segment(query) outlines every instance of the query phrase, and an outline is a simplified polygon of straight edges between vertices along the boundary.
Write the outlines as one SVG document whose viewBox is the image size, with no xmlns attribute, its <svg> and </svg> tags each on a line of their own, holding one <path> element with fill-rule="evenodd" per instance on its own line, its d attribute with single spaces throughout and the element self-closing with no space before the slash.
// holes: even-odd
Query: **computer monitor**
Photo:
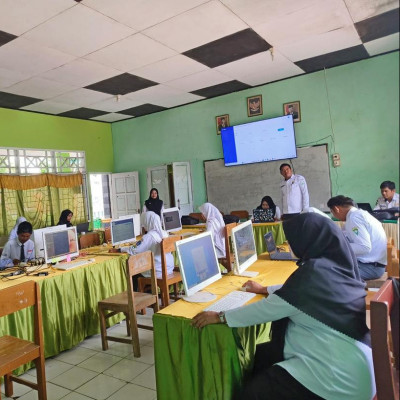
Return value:
<svg viewBox="0 0 400 400">
<path fill-rule="evenodd" d="M 176 206 L 172 208 L 164 209 L 162 213 L 162 218 L 161 218 L 164 230 L 168 232 L 176 231 L 182 229 L 180 214 L 179 210 Z"/>
<path fill-rule="evenodd" d="M 110 224 L 111 230 L 112 241 L 112 245 L 117 245 L 130 242 L 134 242 L 136 239 L 134 227 L 134 220 L 132 216 L 127 218 L 113 219 Z"/>
<path fill-rule="evenodd" d="M 141 215 L 139 214 L 134 214 L 130 215 L 127 215 L 118 217 L 118 219 L 122 219 L 133 218 L 134 222 L 134 230 L 135 236 L 136 236 L 140 235 L 141 231 Z"/>
<path fill-rule="evenodd" d="M 66 224 L 62 224 L 64 225 L 60 225 L 49 227 L 39 229 L 35 229 L 33 232 L 33 239 L 35 246 L 35 257 L 38 258 L 45 258 L 44 235 L 43 237 L 44 233 L 55 231 L 58 231 L 66 229 Z"/>
<path fill-rule="evenodd" d="M 251 265 L 257 260 L 257 254 L 254 237 L 252 224 L 250 220 L 239 225 L 232 229 L 232 245 L 235 257 L 234 267 L 234 271 L 235 275 L 240 275 Z"/>
<path fill-rule="evenodd" d="M 79 250 L 77 234 L 76 227 L 69 227 L 62 230 L 52 231 L 44 233 L 44 237 L 45 259 L 46 263 L 53 263 L 68 259 L 68 258 L 77 257 L 79 254 Z"/>
<path fill-rule="evenodd" d="M 186 295 L 185 300 L 195 302 L 205 302 L 213 300 L 216 296 L 207 292 L 198 292 L 202 289 L 221 278 L 221 274 L 211 232 L 205 232 L 192 237 L 181 240 L 176 243 L 176 248 L 179 261 L 181 275 Z"/>
</svg>

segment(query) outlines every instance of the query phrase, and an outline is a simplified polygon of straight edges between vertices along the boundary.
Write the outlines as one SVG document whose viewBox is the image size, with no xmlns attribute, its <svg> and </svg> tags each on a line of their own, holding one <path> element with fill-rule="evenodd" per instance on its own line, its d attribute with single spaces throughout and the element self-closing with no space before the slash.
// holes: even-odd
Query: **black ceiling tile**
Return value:
<svg viewBox="0 0 400 400">
<path fill-rule="evenodd" d="M 144 104 L 142 105 L 124 110 L 118 111 L 118 113 L 135 116 L 135 117 L 140 116 L 141 116 L 153 113 L 160 111 L 166 110 L 167 108 L 160 106 L 152 104 Z"/>
<path fill-rule="evenodd" d="M 295 64 L 303 70 L 308 73 L 317 71 L 323 69 L 341 65 L 352 62 L 358 61 L 369 57 L 368 53 L 363 45 L 356 46 L 333 52 L 310 58 L 295 62 Z"/>
<path fill-rule="evenodd" d="M 120 94 L 122 95 L 133 92 L 153 86 L 157 85 L 158 83 L 146 79 L 138 76 L 127 73 L 125 73 L 106 79 L 85 87 L 89 89 L 109 94 L 116 95 Z"/>
<path fill-rule="evenodd" d="M 17 36 L 11 34 L 0 30 L 0 46 L 1 46 L 17 38 Z"/>
<path fill-rule="evenodd" d="M 190 92 L 193 94 L 209 98 L 234 92 L 252 87 L 237 80 L 233 80 L 228 82 L 204 88 Z"/>
<path fill-rule="evenodd" d="M 224 37 L 201 46 L 184 52 L 183 54 L 211 68 L 244 58 L 255 54 L 269 50 L 272 46 L 250 28 Z"/>
<path fill-rule="evenodd" d="M 102 115 L 108 114 L 109 112 L 86 108 L 78 108 L 76 109 L 61 113 L 56 115 L 61 116 L 76 118 L 81 119 L 87 119 L 95 117 Z"/>
<path fill-rule="evenodd" d="M 377 39 L 399 32 L 399 8 L 386 12 L 359 22 L 355 23 L 355 26 L 362 41 L 364 43 Z"/>
<path fill-rule="evenodd" d="M 36 103 L 44 100 L 34 98 L 3 92 L 0 92 L 0 107 L 16 109 Z"/>
</svg>

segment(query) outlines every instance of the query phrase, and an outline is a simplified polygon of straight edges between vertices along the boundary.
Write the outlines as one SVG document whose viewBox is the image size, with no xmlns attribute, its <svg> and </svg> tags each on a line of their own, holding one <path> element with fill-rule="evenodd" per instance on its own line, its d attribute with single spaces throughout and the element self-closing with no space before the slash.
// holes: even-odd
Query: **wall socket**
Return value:
<svg viewBox="0 0 400 400">
<path fill-rule="evenodd" d="M 332 157 L 333 165 L 335 168 L 340 166 L 341 164 L 340 155 L 339 153 L 335 153 L 331 155 L 333 156 Z"/>
</svg>

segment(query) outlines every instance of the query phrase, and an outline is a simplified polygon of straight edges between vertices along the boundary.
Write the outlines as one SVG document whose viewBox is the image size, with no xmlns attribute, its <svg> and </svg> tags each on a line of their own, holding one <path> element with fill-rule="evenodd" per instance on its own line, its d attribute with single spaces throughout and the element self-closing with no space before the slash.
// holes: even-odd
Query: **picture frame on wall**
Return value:
<svg viewBox="0 0 400 400">
<path fill-rule="evenodd" d="M 225 115 L 216 116 L 216 127 L 217 135 L 220 135 L 221 133 L 221 129 L 226 127 L 230 126 L 229 119 L 229 114 L 225 114 Z"/>
<path fill-rule="evenodd" d="M 254 116 L 261 115 L 263 114 L 262 95 L 255 95 L 257 96 L 248 97 L 247 100 L 247 113 L 248 117 Z"/>
<path fill-rule="evenodd" d="M 301 116 L 300 105 L 300 101 L 296 101 L 292 102 L 284 103 L 283 106 L 284 115 L 293 115 L 293 120 L 296 124 L 296 122 L 301 122 Z"/>
</svg>

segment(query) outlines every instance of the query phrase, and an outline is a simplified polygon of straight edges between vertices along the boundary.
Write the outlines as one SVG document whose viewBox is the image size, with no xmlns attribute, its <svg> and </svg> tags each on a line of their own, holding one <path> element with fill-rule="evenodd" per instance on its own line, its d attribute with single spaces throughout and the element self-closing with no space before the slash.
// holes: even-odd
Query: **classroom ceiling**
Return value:
<svg viewBox="0 0 400 400">
<path fill-rule="evenodd" d="M 0 0 L 0 107 L 99 121 L 110 122 L 136 117 L 279 80 L 352 62 L 399 49 L 399 0 L 82 0 Z"/>
</svg>

